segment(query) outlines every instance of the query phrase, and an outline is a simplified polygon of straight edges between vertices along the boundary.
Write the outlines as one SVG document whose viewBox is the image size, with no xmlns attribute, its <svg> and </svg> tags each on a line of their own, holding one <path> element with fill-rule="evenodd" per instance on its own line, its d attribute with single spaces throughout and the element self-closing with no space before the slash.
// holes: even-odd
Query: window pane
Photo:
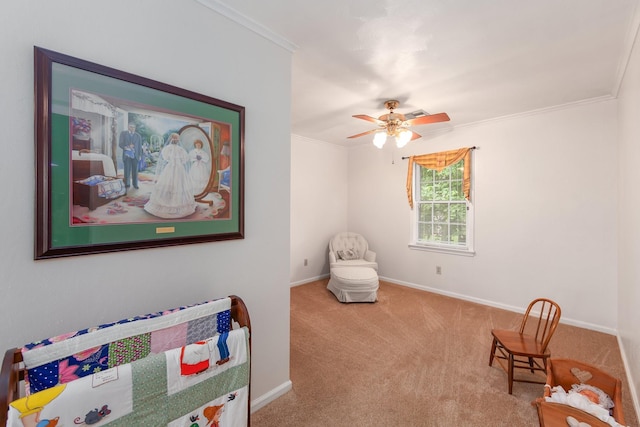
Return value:
<svg viewBox="0 0 640 427">
<path fill-rule="evenodd" d="M 425 223 L 421 223 L 419 224 L 418 237 L 418 241 L 426 241 L 430 240 L 430 237 L 432 233 L 432 226 L 429 222 L 429 224 Z"/>
<path fill-rule="evenodd" d="M 434 195 L 433 200 L 444 201 L 448 201 L 450 193 L 450 185 L 449 181 L 437 181 L 434 185 Z"/>
<path fill-rule="evenodd" d="M 450 206 L 450 223 L 466 224 L 466 214 L 467 212 L 466 203 L 452 203 Z"/>
<path fill-rule="evenodd" d="M 421 167 L 420 168 L 420 173 L 421 171 L 420 180 L 422 185 L 430 184 L 433 180 L 433 170 L 428 169 Z"/>
<path fill-rule="evenodd" d="M 435 180 L 438 181 L 448 181 L 450 178 L 450 167 L 448 167 L 439 172 L 435 172 Z"/>
<path fill-rule="evenodd" d="M 433 229 L 432 236 L 430 240 L 432 241 L 441 242 L 448 242 L 449 240 L 448 227 L 446 224 L 434 224 Z"/>
<path fill-rule="evenodd" d="M 433 221 L 440 223 L 447 223 L 449 219 L 449 208 L 448 204 L 444 203 L 433 204 Z"/>
<path fill-rule="evenodd" d="M 422 203 L 419 206 L 419 221 L 422 222 L 431 222 L 432 220 L 432 213 L 433 209 L 432 204 Z"/>
<path fill-rule="evenodd" d="M 451 243 L 464 245 L 466 242 L 466 226 L 464 225 L 451 225 Z"/>
<path fill-rule="evenodd" d="M 450 200 L 464 200 L 463 185 L 462 181 L 452 181 L 451 184 L 451 195 Z"/>
<path fill-rule="evenodd" d="M 420 200 L 425 201 L 430 201 L 434 200 L 435 194 L 435 190 L 433 186 L 434 185 L 425 185 L 421 187 L 420 194 Z"/>
<path fill-rule="evenodd" d="M 464 163 L 462 160 L 457 163 L 449 167 L 451 171 L 451 179 L 454 180 L 459 180 L 463 179 Z"/>
</svg>

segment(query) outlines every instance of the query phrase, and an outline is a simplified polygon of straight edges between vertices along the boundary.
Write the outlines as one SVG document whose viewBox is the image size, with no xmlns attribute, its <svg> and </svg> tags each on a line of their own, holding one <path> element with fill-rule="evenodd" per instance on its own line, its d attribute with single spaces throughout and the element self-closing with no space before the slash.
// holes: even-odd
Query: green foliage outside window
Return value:
<svg viewBox="0 0 640 427">
<path fill-rule="evenodd" d="M 416 199 L 418 211 L 418 243 L 434 243 L 461 246 L 466 245 L 467 204 L 463 192 L 463 176 L 464 162 L 461 161 L 446 168 L 439 172 L 419 166 L 419 190 Z"/>
</svg>

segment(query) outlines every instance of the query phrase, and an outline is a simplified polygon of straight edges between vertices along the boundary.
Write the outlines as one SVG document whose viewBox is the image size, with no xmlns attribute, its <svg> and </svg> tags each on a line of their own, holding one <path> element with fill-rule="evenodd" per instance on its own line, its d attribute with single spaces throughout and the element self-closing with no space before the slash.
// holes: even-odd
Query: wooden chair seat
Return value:
<svg viewBox="0 0 640 427">
<path fill-rule="evenodd" d="M 511 350 L 512 354 L 516 356 L 527 356 L 531 354 L 544 355 L 550 356 L 550 353 L 536 340 L 534 336 L 525 335 L 521 334 L 517 331 L 505 330 L 494 330 L 491 331 L 493 336 L 500 343 L 507 348 Z"/>
<path fill-rule="evenodd" d="M 523 317 L 519 330 L 493 329 L 491 333 L 493 338 L 489 362 L 489 366 L 493 366 L 493 361 L 497 359 L 500 365 L 508 374 L 508 393 L 512 394 L 513 382 L 545 383 L 547 361 L 550 356 L 548 344 L 560 320 L 561 310 L 558 304 L 551 300 L 544 298 L 537 298 L 530 303 Z M 513 373 L 517 369 L 525 369 L 534 374 L 538 372 L 543 374 L 539 380 L 531 377 L 523 378 L 516 378 Z"/>
</svg>

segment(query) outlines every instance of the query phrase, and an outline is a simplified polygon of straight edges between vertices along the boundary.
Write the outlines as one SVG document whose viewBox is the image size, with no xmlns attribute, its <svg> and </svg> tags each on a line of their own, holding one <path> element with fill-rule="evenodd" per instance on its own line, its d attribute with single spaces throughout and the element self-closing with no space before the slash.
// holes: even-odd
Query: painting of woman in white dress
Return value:
<svg viewBox="0 0 640 427">
<path fill-rule="evenodd" d="M 186 167 L 189 160 L 189 154 L 180 144 L 180 136 L 176 133 L 172 133 L 166 146 L 162 149 L 156 170 L 156 181 L 148 202 L 144 206 L 145 211 L 157 217 L 168 219 L 182 218 L 194 213 L 196 209 L 196 203 L 193 196 L 193 188 Z"/>
<path fill-rule="evenodd" d="M 203 141 L 197 138 L 193 143 L 194 148 L 189 153 L 190 166 L 189 173 L 193 188 L 192 194 L 197 195 L 202 193 L 207 187 L 211 173 L 209 164 L 210 160 L 209 154 L 203 149 L 204 145 Z"/>
</svg>

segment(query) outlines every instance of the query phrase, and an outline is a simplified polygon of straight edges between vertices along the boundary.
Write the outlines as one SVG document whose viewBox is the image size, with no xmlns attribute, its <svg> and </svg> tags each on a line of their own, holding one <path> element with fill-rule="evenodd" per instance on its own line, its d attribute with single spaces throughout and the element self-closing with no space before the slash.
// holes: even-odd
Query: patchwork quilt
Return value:
<svg viewBox="0 0 640 427">
<path fill-rule="evenodd" d="M 21 350 L 27 370 L 28 396 L 10 403 L 8 427 L 48 427 L 86 424 L 117 426 L 189 426 L 244 426 L 248 423 L 249 349 L 249 331 L 245 328 L 231 329 L 230 299 L 226 298 L 124 320 L 63 335 L 27 345 Z"/>
</svg>

